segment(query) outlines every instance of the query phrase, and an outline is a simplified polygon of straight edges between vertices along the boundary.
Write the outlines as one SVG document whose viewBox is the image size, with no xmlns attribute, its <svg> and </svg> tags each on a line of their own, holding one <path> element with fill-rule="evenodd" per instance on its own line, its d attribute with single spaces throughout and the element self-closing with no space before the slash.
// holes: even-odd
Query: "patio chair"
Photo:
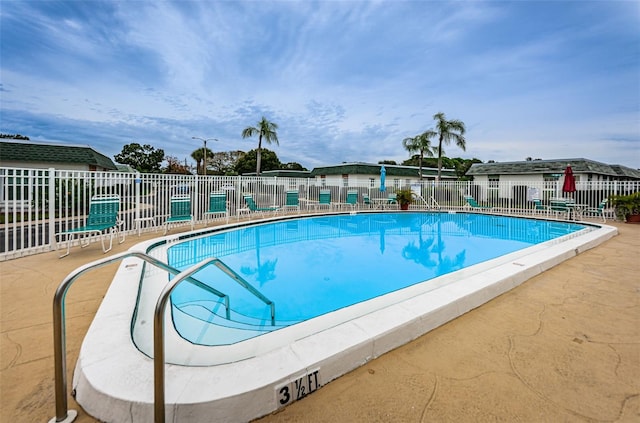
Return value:
<svg viewBox="0 0 640 423">
<path fill-rule="evenodd" d="M 355 209 L 358 205 L 358 191 L 356 190 L 348 190 L 346 200 L 344 204 L 348 206 L 352 209 Z"/>
<path fill-rule="evenodd" d="M 568 219 L 571 213 L 572 208 L 568 204 L 566 199 L 551 199 L 550 204 L 548 209 L 550 213 L 554 213 L 557 218 L 561 216 L 561 215 L 565 215 L 565 219 Z"/>
<path fill-rule="evenodd" d="M 291 210 L 296 210 L 300 213 L 299 194 L 297 190 L 291 190 L 286 192 L 286 200 L 285 204 L 280 210 L 284 211 Z"/>
<path fill-rule="evenodd" d="M 590 208 L 588 207 L 582 210 L 582 216 L 602 217 L 603 224 L 606 220 L 606 208 L 608 203 L 608 199 L 603 199 L 596 208 Z"/>
<path fill-rule="evenodd" d="M 548 207 L 544 205 L 540 199 L 536 198 L 535 198 L 532 200 L 534 204 L 534 213 L 543 212 L 548 213 Z"/>
<path fill-rule="evenodd" d="M 397 198 L 397 194 L 395 193 L 389 193 L 387 199 L 387 203 L 386 205 L 390 208 L 398 208 L 399 204 Z"/>
<path fill-rule="evenodd" d="M 331 191 L 329 190 L 320 190 L 319 195 L 319 201 L 313 205 L 317 208 L 316 209 L 320 207 L 326 207 L 331 210 L 333 206 L 333 204 L 331 201 Z"/>
<path fill-rule="evenodd" d="M 121 236 L 118 243 L 124 242 L 126 234 L 118 229 L 124 223 L 119 220 L 119 215 L 120 197 L 117 195 L 96 195 L 91 198 L 88 217 L 84 226 L 60 232 L 55 234 L 57 240 L 60 238 L 59 244 L 66 241 L 67 246 L 66 253 L 60 256 L 60 258 L 67 256 L 70 252 L 70 243 L 77 234 L 80 238 L 80 244 L 82 248 L 89 246 L 91 235 L 100 235 L 103 252 L 106 253 L 112 249 L 113 239 L 119 232 Z M 107 248 L 105 244 L 105 237 L 109 235 L 109 247 Z"/>
<path fill-rule="evenodd" d="M 477 201 L 470 195 L 465 195 L 464 198 L 466 202 L 465 207 L 469 207 L 472 209 L 482 211 L 489 211 L 493 210 L 493 207 L 489 206 L 483 206 L 477 203 Z"/>
<path fill-rule="evenodd" d="M 194 220 L 191 209 L 191 200 L 189 195 L 173 195 L 170 200 L 170 216 L 165 222 L 165 226 L 164 235 L 168 232 L 170 225 L 177 225 L 186 223 L 190 224 L 192 231 L 194 228 Z"/>
<path fill-rule="evenodd" d="M 229 222 L 229 218 L 227 197 L 226 192 L 211 192 L 209 196 L 209 208 L 203 215 L 207 225 L 209 222 L 209 220 L 217 215 L 224 215 L 227 224 Z"/>
<path fill-rule="evenodd" d="M 257 207 L 256 203 L 251 194 L 244 194 L 244 200 L 247 207 L 250 212 L 257 212 L 263 214 L 267 212 L 272 212 L 275 214 L 280 208 L 276 206 L 264 207 Z"/>
<path fill-rule="evenodd" d="M 363 206 L 366 208 L 370 208 L 372 207 L 372 203 L 369 194 L 364 193 L 362 194 Z"/>
</svg>

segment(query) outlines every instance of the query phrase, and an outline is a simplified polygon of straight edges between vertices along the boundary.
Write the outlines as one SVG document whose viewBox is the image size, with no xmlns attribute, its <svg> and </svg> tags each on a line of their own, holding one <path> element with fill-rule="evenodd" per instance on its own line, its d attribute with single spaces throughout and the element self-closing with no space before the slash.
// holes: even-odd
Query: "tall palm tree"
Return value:
<svg viewBox="0 0 640 423">
<path fill-rule="evenodd" d="M 197 171 L 198 174 L 206 174 L 206 169 L 202 168 L 202 170 L 200 173 L 201 165 L 201 161 L 203 166 L 204 164 L 204 160 L 205 154 L 204 156 L 205 151 L 201 148 L 198 148 L 191 153 L 191 157 L 196 161 Z M 208 159 L 212 157 L 213 157 L 213 155 L 212 151 L 208 148 L 206 148 L 206 158 Z"/>
<path fill-rule="evenodd" d="M 436 121 L 436 135 L 438 136 L 439 142 L 437 149 L 438 157 L 438 169 L 437 180 L 439 181 L 441 177 L 443 143 L 448 145 L 452 140 L 455 141 L 456 145 L 464 151 L 466 150 L 466 142 L 464 135 L 466 130 L 465 125 L 462 121 L 454 119 L 455 120 L 446 120 L 444 113 L 440 112 L 434 115 L 433 117 Z"/>
<path fill-rule="evenodd" d="M 277 123 L 270 122 L 263 116 L 262 118 L 255 127 L 247 127 L 242 132 L 242 138 L 252 137 L 257 134 L 259 137 L 257 152 L 256 175 L 260 177 L 261 159 L 261 152 L 262 140 L 264 139 L 266 143 L 271 144 L 272 142 L 279 146 L 276 130 L 278 129 Z"/>
<path fill-rule="evenodd" d="M 202 149 L 196 149 L 191 153 L 191 157 L 196 161 L 197 173 L 197 174 L 201 174 L 200 167 L 201 169 L 201 164 L 200 164 L 204 157 Z"/>
<path fill-rule="evenodd" d="M 433 151 L 430 139 L 437 135 L 435 131 L 431 130 L 428 130 L 423 133 L 414 137 L 410 137 L 406 138 L 402 141 L 404 148 L 410 153 L 419 152 L 420 156 L 419 167 L 419 176 L 421 180 L 423 178 L 422 173 L 422 162 L 425 154 L 429 157 L 433 157 Z"/>
</svg>

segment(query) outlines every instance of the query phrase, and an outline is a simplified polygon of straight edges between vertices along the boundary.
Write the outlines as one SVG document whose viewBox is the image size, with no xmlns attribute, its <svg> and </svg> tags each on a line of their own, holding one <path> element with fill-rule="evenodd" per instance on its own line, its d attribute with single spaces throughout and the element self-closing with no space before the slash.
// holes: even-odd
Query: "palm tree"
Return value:
<svg viewBox="0 0 640 423">
<path fill-rule="evenodd" d="M 276 130 L 278 129 L 278 125 L 272 122 L 270 122 L 263 116 L 262 118 L 255 127 L 247 127 L 242 132 L 242 138 L 252 137 L 257 134 L 259 137 L 257 152 L 256 175 L 260 177 L 261 157 L 261 147 L 263 138 L 269 145 L 273 142 L 277 145 L 279 145 Z"/>
<path fill-rule="evenodd" d="M 428 130 L 423 133 L 414 137 L 410 137 L 406 138 L 402 141 L 404 148 L 410 153 L 419 152 L 420 156 L 419 167 L 419 176 L 421 180 L 423 178 L 422 173 L 422 162 L 425 154 L 429 157 L 433 157 L 433 150 L 429 139 L 437 135 L 435 131 L 431 130 Z"/>
<path fill-rule="evenodd" d="M 201 166 L 201 161 L 204 166 L 204 152 L 202 148 L 198 148 L 191 153 L 191 157 L 196 161 L 197 171 L 198 174 L 206 174 L 206 169 L 202 169 L 202 172 L 200 172 Z M 207 159 L 211 158 L 213 155 L 212 151 L 208 148 L 206 150 L 206 155 Z"/>
<path fill-rule="evenodd" d="M 191 157 L 196 161 L 197 173 L 197 174 L 201 174 L 200 170 L 201 166 L 201 164 L 200 164 L 203 159 L 203 150 L 201 149 L 196 149 L 191 153 Z"/>
<path fill-rule="evenodd" d="M 433 117 L 436 121 L 436 135 L 438 136 L 439 142 L 437 149 L 438 157 L 438 169 L 437 180 L 439 181 L 441 176 L 443 143 L 448 144 L 453 140 L 455 141 L 456 145 L 464 151 L 466 150 L 466 142 L 464 135 L 466 130 L 465 125 L 461 120 L 446 120 L 444 113 L 440 112 L 434 115 Z"/>
</svg>

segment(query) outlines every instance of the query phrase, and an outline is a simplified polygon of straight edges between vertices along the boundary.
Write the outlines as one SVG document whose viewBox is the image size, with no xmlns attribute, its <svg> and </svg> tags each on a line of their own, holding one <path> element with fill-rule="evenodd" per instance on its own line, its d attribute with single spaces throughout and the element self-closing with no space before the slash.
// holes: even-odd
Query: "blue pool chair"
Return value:
<svg viewBox="0 0 640 423">
<path fill-rule="evenodd" d="M 191 209 L 191 200 L 189 195 L 173 195 L 170 200 L 170 216 L 165 222 L 165 226 L 164 235 L 168 232 L 170 225 L 175 225 L 187 223 L 190 224 L 192 231 L 194 228 L 194 220 Z"/>
<path fill-rule="evenodd" d="M 203 216 L 208 225 L 210 219 L 218 215 L 221 215 L 225 217 L 227 224 L 229 220 L 228 205 L 227 196 L 225 192 L 211 192 L 209 196 L 209 209 L 205 212 L 204 212 Z"/>
<path fill-rule="evenodd" d="M 244 200 L 247 207 L 250 212 L 256 212 L 264 214 L 266 212 L 271 212 L 276 213 L 279 209 L 280 208 L 276 206 L 264 207 L 259 207 L 257 206 L 255 201 L 252 196 L 253 195 L 247 194 L 244 195 Z"/>
<path fill-rule="evenodd" d="M 534 212 L 536 213 L 541 212 L 548 213 L 549 210 L 548 210 L 547 206 L 544 205 L 540 199 L 535 198 L 532 200 L 534 204 Z"/>
<path fill-rule="evenodd" d="M 372 207 L 372 203 L 369 194 L 364 193 L 362 194 L 363 206 L 366 208 L 370 208 Z"/>
<path fill-rule="evenodd" d="M 333 206 L 333 204 L 331 201 L 331 191 L 329 190 L 320 190 L 319 195 L 319 199 L 317 203 L 315 203 L 315 205 L 316 209 L 321 207 L 325 207 L 331 210 Z"/>
<path fill-rule="evenodd" d="M 582 216 L 601 217 L 603 222 L 606 222 L 606 208 L 608 203 L 608 199 L 603 199 L 596 208 L 585 208 L 582 212 Z"/>
<path fill-rule="evenodd" d="M 84 226 L 56 233 L 56 240 L 60 239 L 59 243 L 66 242 L 67 247 L 65 254 L 60 255 L 60 259 L 70 254 L 70 243 L 76 236 L 80 236 L 80 243 L 81 247 L 85 247 L 89 245 L 91 235 L 99 235 L 101 238 L 102 247 L 104 254 L 112 249 L 113 239 L 119 232 L 121 236 L 118 243 L 124 242 L 126 234 L 118 229 L 124 223 L 119 220 L 119 215 L 120 197 L 117 195 L 96 195 L 91 198 L 88 217 Z M 109 235 L 109 247 L 107 248 L 105 244 L 105 238 Z"/>
<path fill-rule="evenodd" d="M 571 206 L 568 204 L 566 199 L 551 199 L 549 205 L 549 212 L 554 214 L 558 218 L 562 216 L 566 219 L 568 219 L 571 213 Z"/>
<path fill-rule="evenodd" d="M 297 190 L 291 190 L 286 192 L 286 199 L 285 204 L 280 210 L 284 211 L 291 210 L 297 210 L 299 213 L 300 209 L 299 198 L 299 194 Z"/>
<path fill-rule="evenodd" d="M 485 211 L 489 211 L 493 210 L 493 207 L 489 206 L 485 206 L 479 205 L 475 199 L 470 195 L 465 195 L 464 198 L 466 202 L 465 207 L 468 207 L 474 210 Z"/>
<path fill-rule="evenodd" d="M 356 208 L 358 204 L 358 191 L 356 190 L 348 190 L 346 200 L 344 204 L 352 209 Z"/>
</svg>

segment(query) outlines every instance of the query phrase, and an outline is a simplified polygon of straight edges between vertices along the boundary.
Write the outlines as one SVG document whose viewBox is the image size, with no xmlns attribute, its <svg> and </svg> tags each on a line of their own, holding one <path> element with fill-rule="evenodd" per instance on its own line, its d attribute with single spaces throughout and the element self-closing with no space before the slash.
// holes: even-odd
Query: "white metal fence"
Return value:
<svg viewBox="0 0 640 423">
<path fill-rule="evenodd" d="M 286 191 L 298 190 L 302 211 L 313 212 L 314 208 L 305 208 L 309 201 L 318 201 L 320 189 L 330 190 L 332 203 L 346 203 L 347 191 L 357 189 L 359 202 L 362 207 L 362 194 L 368 194 L 371 199 L 382 199 L 395 192 L 395 187 L 387 187 L 385 193 L 367 183 L 345 187 L 341 185 L 327 186 L 321 181 L 312 178 L 238 177 L 74 171 L 47 169 L 0 168 L 0 261 L 56 248 L 56 233 L 85 225 L 91 197 L 100 194 L 116 194 L 120 196 L 122 229 L 127 232 L 147 231 L 162 225 L 169 215 L 170 197 L 174 194 L 188 194 L 191 198 L 193 214 L 197 225 L 205 223 L 204 214 L 208 209 L 210 191 L 223 191 L 227 193 L 230 216 L 237 217 L 239 210 L 245 208 L 242 194 L 251 193 L 259 206 L 283 206 L 286 202 Z M 403 187 L 419 194 L 420 200 L 411 205 L 412 210 L 436 206 L 444 210 L 458 210 L 465 207 L 464 195 L 471 195 L 481 204 L 491 206 L 504 213 L 513 214 L 533 213 L 533 197 L 545 201 L 562 195 L 560 182 L 553 184 L 543 181 L 539 183 L 524 182 L 494 183 L 481 184 L 471 181 L 425 181 Z M 596 207 L 601 200 L 615 194 L 627 194 L 640 191 L 640 181 L 610 181 L 606 182 L 577 182 L 577 192 L 571 194 L 576 202 Z"/>
</svg>

